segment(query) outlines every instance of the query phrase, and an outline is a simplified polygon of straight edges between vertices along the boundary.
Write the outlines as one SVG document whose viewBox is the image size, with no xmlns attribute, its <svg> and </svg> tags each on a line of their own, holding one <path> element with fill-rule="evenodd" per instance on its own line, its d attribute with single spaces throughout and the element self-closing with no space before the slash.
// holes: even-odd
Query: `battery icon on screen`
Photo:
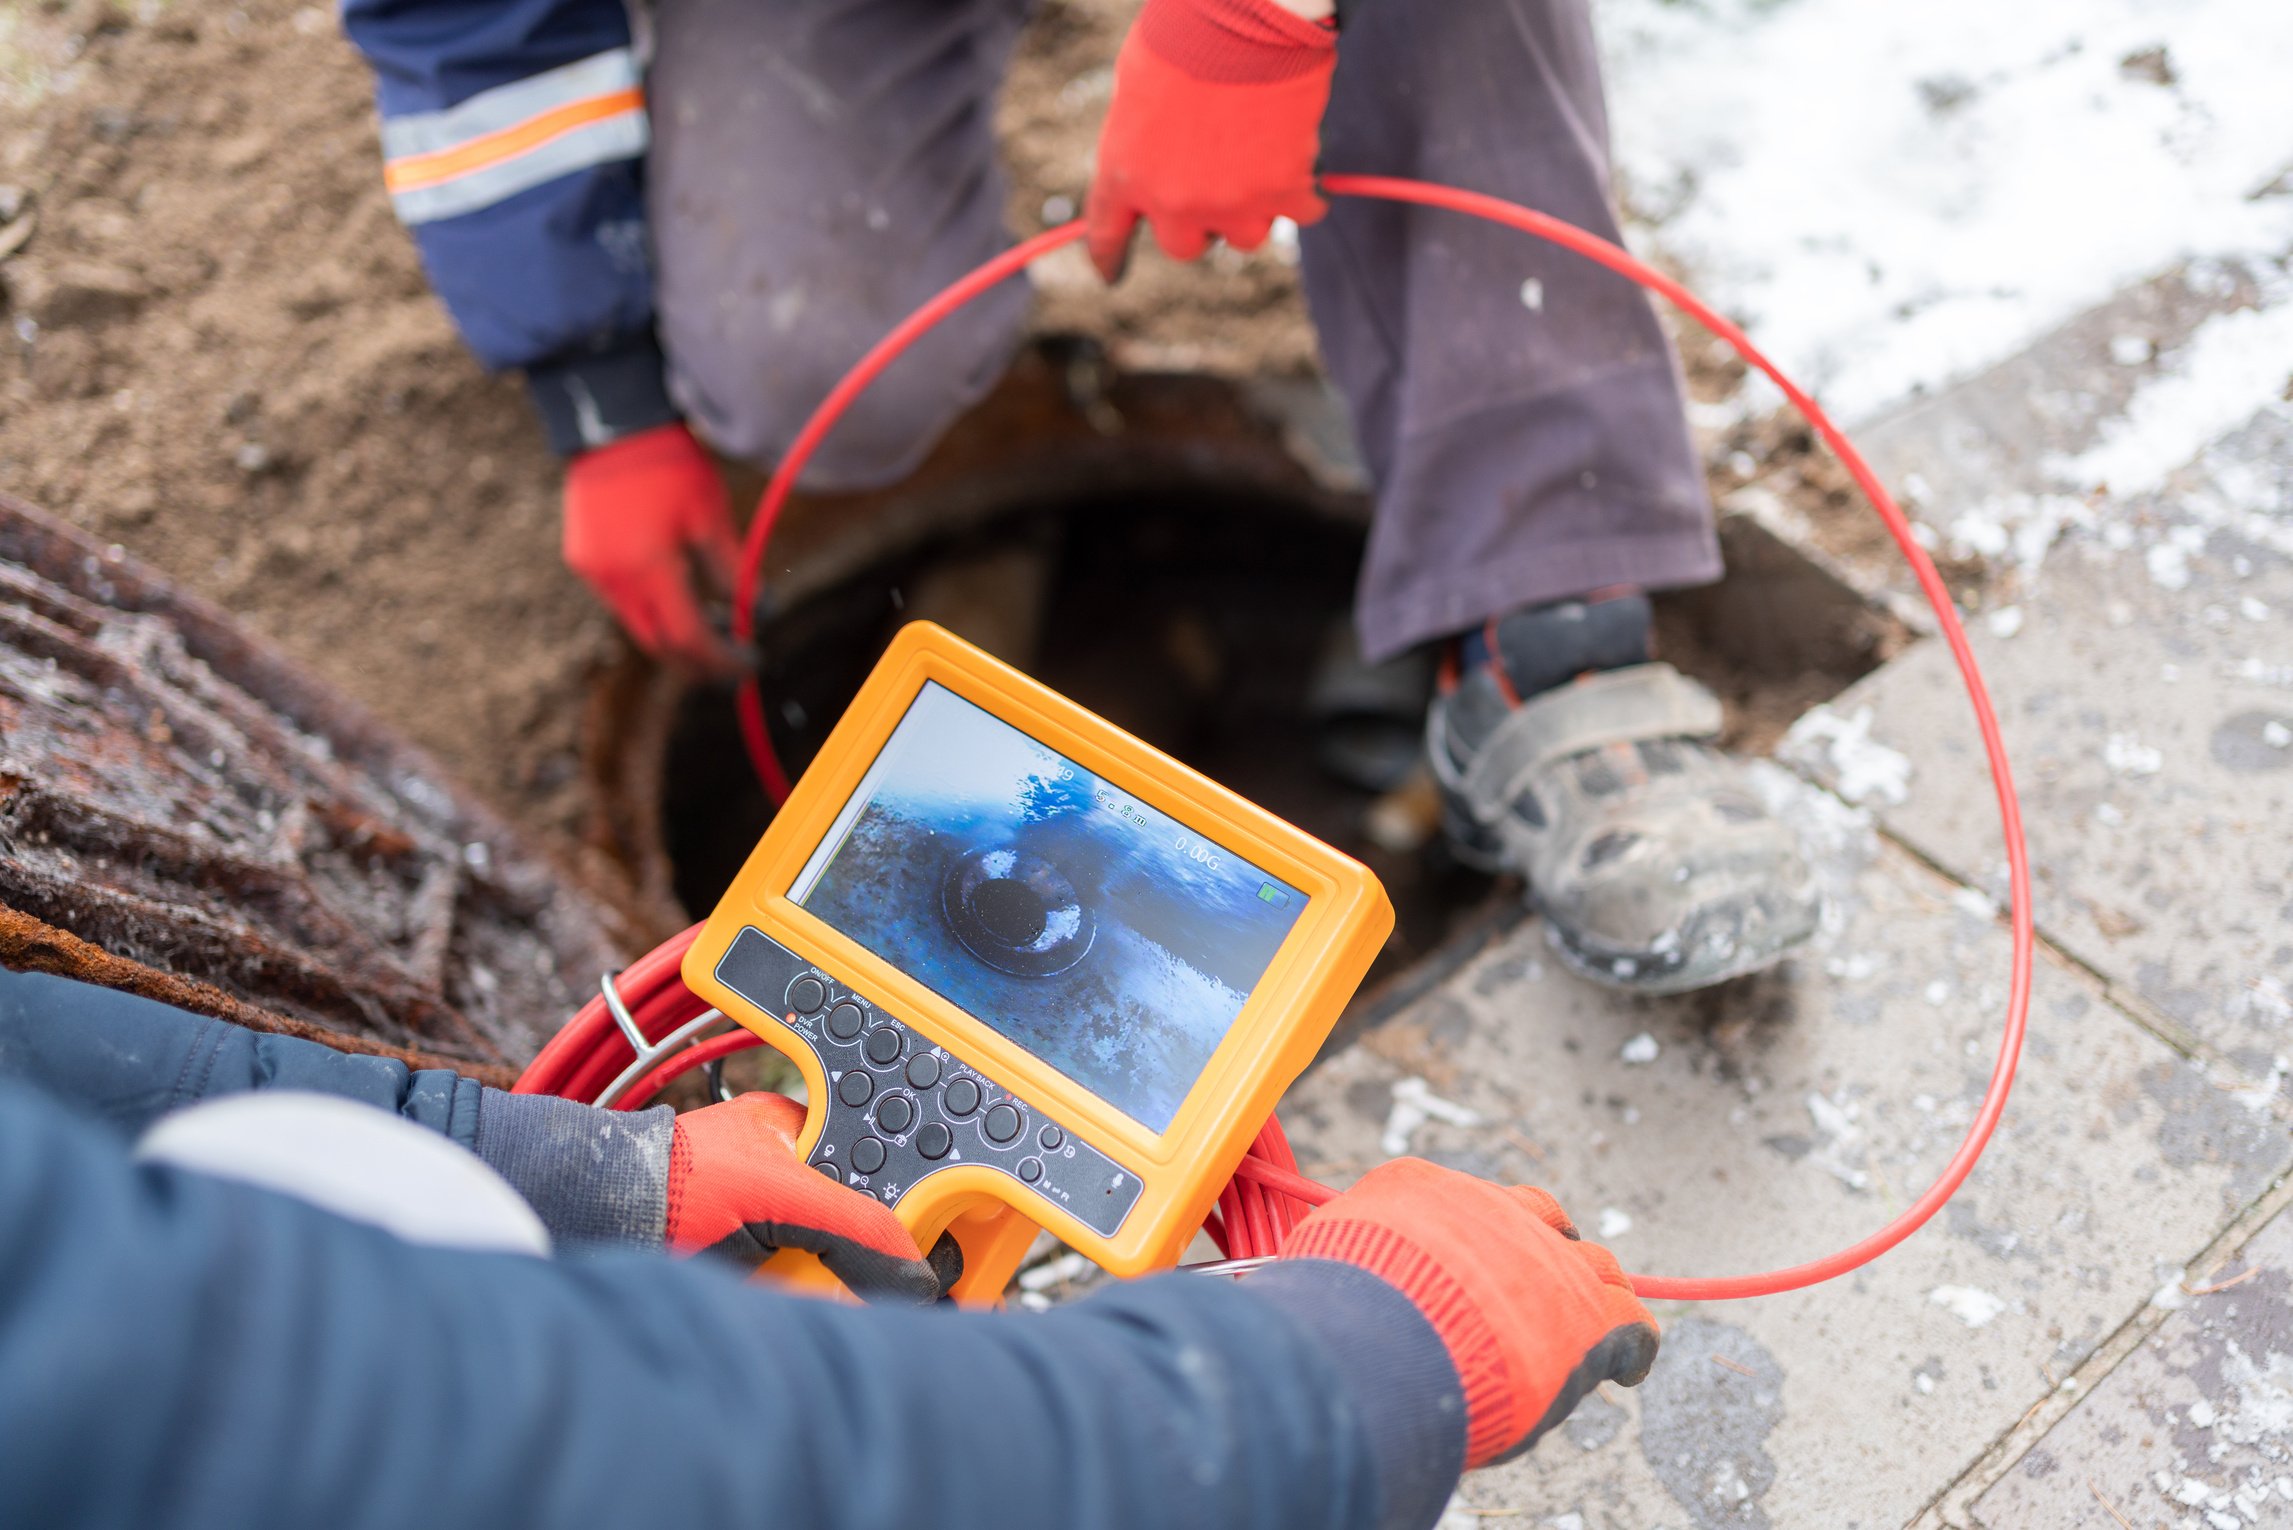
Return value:
<svg viewBox="0 0 2293 1530">
<path fill-rule="evenodd" d="M 1264 883 L 1259 890 L 1258 896 L 1261 901 L 1275 907 L 1285 906 L 1288 900 L 1287 893 L 1270 883 Z"/>
</svg>

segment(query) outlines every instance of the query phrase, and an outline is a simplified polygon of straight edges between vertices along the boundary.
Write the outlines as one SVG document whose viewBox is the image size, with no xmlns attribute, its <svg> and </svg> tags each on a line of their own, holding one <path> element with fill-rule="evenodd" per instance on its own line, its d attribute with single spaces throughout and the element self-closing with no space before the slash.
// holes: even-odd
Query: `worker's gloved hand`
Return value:
<svg viewBox="0 0 2293 1530">
<path fill-rule="evenodd" d="M 595 590 L 634 640 L 650 653 L 704 674 L 725 675 L 736 667 L 730 645 L 709 624 L 702 611 L 696 577 L 713 579 L 725 593 L 732 589 L 739 547 L 723 484 L 713 462 L 685 425 L 676 422 L 639 432 L 574 456 L 565 478 L 563 555 L 568 566 Z"/>
<path fill-rule="evenodd" d="M 793 1153 L 806 1113 L 804 1106 L 779 1094 L 754 1093 L 677 1116 L 671 1148 L 665 1233 L 670 1248 L 681 1253 L 709 1252 L 754 1267 L 779 1248 L 810 1250 L 852 1292 L 867 1299 L 929 1303 L 941 1296 L 943 1273 L 923 1258 L 911 1235 L 889 1208 L 803 1164 Z"/>
<path fill-rule="evenodd" d="M 1284 1240 L 1280 1257 L 1326 1259 L 1351 1264 L 1378 1276 L 1413 1300 L 1442 1339 L 1457 1370 L 1467 1404 L 1467 1467 L 1478 1467 L 1522 1450 L 1566 1417 L 1580 1399 L 1605 1379 L 1633 1386 L 1645 1376 L 1658 1351 L 1658 1329 L 1607 1249 L 1583 1242 L 1553 1197 L 1538 1188 L 1503 1188 L 1422 1160 L 1405 1158 L 1374 1168 L 1349 1190 L 1311 1213 Z"/>
<path fill-rule="evenodd" d="M 1327 210 L 1313 183 L 1320 124 L 1336 62 L 1336 32 L 1329 23 L 1308 20 L 1273 0 L 1147 0 L 1118 57 L 1110 109 L 1099 141 L 1095 176 L 1087 197 L 1088 247 L 1094 264 L 1109 283 L 1121 277 L 1135 225 L 1144 217 L 1168 255 L 1191 261 L 1215 235 L 1245 252 L 1261 245 L 1277 216 L 1312 223 Z"/>
</svg>

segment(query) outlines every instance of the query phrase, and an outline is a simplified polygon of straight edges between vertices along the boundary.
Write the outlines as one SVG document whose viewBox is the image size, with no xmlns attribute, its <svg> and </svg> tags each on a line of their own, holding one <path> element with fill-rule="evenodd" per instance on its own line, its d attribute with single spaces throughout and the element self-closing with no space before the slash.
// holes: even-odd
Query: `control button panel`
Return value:
<svg viewBox="0 0 2293 1530">
<path fill-rule="evenodd" d="M 964 1162 L 985 1164 L 1059 1205 L 1101 1235 L 1114 1236 L 1141 1192 L 1136 1176 L 1000 1085 L 788 948 L 750 926 L 739 933 L 716 968 L 717 979 L 761 1011 L 783 1019 L 817 1053 L 831 1085 L 827 1122 L 810 1158 L 815 1168 L 894 1206 L 921 1178 Z"/>
</svg>

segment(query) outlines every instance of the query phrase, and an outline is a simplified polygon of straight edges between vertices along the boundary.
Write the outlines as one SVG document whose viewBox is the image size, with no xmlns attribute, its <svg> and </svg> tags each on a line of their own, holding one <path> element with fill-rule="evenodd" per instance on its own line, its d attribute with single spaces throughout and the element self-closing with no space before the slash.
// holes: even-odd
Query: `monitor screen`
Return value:
<svg viewBox="0 0 2293 1530">
<path fill-rule="evenodd" d="M 1024 1048 L 1150 1130 L 1164 1131 L 1303 910 L 1305 895 L 933 681 L 926 683 L 790 888 L 790 900 Z"/>
</svg>

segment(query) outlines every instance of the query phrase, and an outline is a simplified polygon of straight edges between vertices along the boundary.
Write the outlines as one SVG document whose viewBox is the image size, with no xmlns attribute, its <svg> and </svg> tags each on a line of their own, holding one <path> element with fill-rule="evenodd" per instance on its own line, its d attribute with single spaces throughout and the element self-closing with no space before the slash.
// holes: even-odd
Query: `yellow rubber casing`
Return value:
<svg viewBox="0 0 2293 1530">
<path fill-rule="evenodd" d="M 1137 1198 L 1111 1235 L 1087 1225 L 1055 1199 L 986 1163 L 961 1162 L 934 1169 L 887 1198 L 924 1250 L 951 1229 L 964 1248 L 966 1271 L 956 1296 L 975 1303 L 997 1300 L 1039 1226 L 1119 1277 L 1173 1266 L 1284 1092 L 1316 1054 L 1393 928 L 1393 908 L 1370 870 L 935 625 L 916 621 L 901 630 L 799 781 L 690 949 L 681 969 L 686 985 L 795 1062 L 805 1078 L 812 1111 L 796 1147 L 809 1160 L 836 1100 L 821 1055 L 788 1015 L 769 1013 L 718 978 L 719 965 L 745 929 L 760 932 L 1025 1102 L 1138 1180 Z M 1306 904 L 1164 1131 L 1155 1133 L 1050 1064 L 788 899 L 791 887 L 924 687 L 933 681 L 1210 842 L 1305 894 Z M 781 1256 L 771 1266 L 805 1286 L 834 1285 L 815 1261 Z"/>
</svg>

